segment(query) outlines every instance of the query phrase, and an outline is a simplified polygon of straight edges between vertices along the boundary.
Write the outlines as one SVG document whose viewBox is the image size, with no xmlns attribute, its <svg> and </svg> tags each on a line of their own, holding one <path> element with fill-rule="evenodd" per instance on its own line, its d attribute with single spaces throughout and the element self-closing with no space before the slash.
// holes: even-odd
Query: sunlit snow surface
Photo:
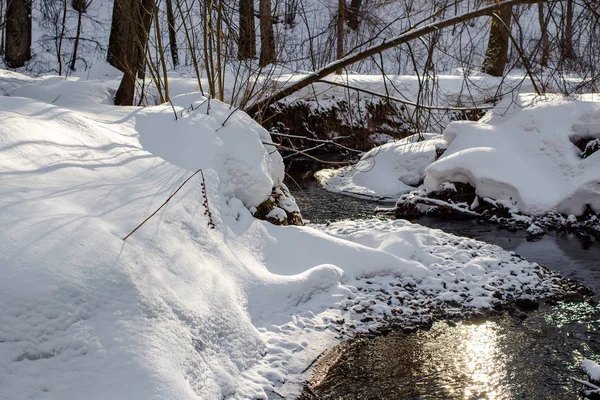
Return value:
<svg viewBox="0 0 600 400">
<path fill-rule="evenodd" d="M 199 93 L 173 97 L 176 120 L 171 105 L 143 108 L 110 106 L 110 96 L 115 80 L 50 78 L 33 79 L 3 72 L 11 96 L 0 98 L 0 358 L 0 399 L 174 399 L 267 398 L 274 393 L 297 394 L 304 370 L 318 354 L 350 333 L 371 328 L 385 315 L 411 314 L 407 321 L 425 318 L 429 305 L 451 303 L 455 309 L 488 307 L 494 302 L 493 291 L 538 296 L 553 286 L 540 268 L 496 247 L 403 222 L 359 221 L 312 227 L 278 227 L 254 219 L 248 210 L 267 197 L 284 176 L 281 156 L 260 143 L 269 140 L 269 134 L 244 114 L 214 100 L 209 103 Z M 194 176 L 160 212 L 124 243 L 121 239 L 155 210 L 198 168 L 203 168 L 210 211 L 216 229 L 209 228 L 199 174 Z M 379 301 L 377 289 L 399 292 L 391 303 Z M 374 319 L 362 322 L 366 314 Z"/>
</svg>

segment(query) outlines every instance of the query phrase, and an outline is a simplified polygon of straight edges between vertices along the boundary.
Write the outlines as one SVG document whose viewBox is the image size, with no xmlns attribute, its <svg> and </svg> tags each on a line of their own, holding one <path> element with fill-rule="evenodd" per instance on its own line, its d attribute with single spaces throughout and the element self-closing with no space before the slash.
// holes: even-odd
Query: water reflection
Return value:
<svg viewBox="0 0 600 400">
<path fill-rule="evenodd" d="M 322 399 L 502 399 L 580 399 L 578 385 L 571 382 L 569 376 L 584 377 L 580 367 L 581 358 L 599 359 L 600 343 L 598 336 L 600 311 L 597 306 L 582 303 L 557 306 L 532 313 L 526 320 L 505 316 L 492 319 L 480 324 L 437 322 L 430 331 L 413 334 L 396 333 L 383 337 L 355 342 L 346 346 L 344 353 L 314 390 Z"/>
</svg>

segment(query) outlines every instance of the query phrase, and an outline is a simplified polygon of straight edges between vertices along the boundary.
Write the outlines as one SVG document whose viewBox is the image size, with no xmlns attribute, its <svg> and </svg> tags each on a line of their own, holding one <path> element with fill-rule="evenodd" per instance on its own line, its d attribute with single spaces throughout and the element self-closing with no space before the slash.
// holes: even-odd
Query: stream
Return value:
<svg viewBox="0 0 600 400">
<path fill-rule="evenodd" d="M 536 241 L 528 241 L 524 231 L 512 232 L 475 221 L 451 221 L 429 218 L 420 218 L 413 222 L 429 227 L 499 245 L 507 250 L 512 250 L 528 259 L 558 271 L 564 276 L 584 283 L 598 294 L 589 302 L 542 306 L 539 310 L 511 316 L 505 315 L 475 322 L 436 322 L 430 330 L 409 334 L 395 333 L 375 338 L 354 340 L 340 344 L 315 365 L 309 389 L 300 398 L 314 399 L 582 399 L 581 385 L 570 381 L 570 376 L 588 380 L 580 367 L 583 357 L 600 361 L 600 308 L 597 304 L 600 292 L 600 243 L 583 243 L 573 236 L 549 234 Z M 295 176 L 288 184 L 306 220 L 316 223 L 346 219 L 371 218 L 375 213 L 376 203 L 327 192 L 308 176 Z"/>
</svg>

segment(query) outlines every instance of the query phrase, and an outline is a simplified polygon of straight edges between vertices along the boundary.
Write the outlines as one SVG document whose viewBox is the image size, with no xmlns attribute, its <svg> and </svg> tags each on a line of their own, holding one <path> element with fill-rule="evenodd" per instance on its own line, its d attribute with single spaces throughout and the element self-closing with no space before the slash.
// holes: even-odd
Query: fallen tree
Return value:
<svg viewBox="0 0 600 400">
<path fill-rule="evenodd" d="M 437 31 L 441 29 L 462 23 L 478 17 L 487 16 L 492 16 L 498 12 L 501 8 L 525 4 L 533 4 L 548 1 L 546 0 L 509 0 L 498 2 L 490 6 L 480 8 L 476 10 L 426 25 L 420 28 L 416 28 L 410 29 L 400 35 L 390 39 L 383 39 L 382 43 L 371 46 L 364 50 L 339 59 L 312 73 L 292 84 L 286 87 L 280 89 L 269 96 L 258 101 L 244 109 L 248 114 L 253 115 L 259 120 L 265 109 L 270 105 L 286 97 L 311 84 L 315 83 L 329 75 L 339 70 L 357 62 L 386 50 L 403 44 Z"/>
</svg>

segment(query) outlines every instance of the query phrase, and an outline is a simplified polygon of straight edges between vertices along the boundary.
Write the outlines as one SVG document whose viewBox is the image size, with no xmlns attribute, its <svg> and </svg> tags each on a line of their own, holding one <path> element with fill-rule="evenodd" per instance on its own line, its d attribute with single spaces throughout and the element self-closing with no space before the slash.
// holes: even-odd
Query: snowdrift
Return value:
<svg viewBox="0 0 600 400">
<path fill-rule="evenodd" d="M 267 399 L 279 394 L 292 397 L 299 391 L 305 369 L 320 352 L 352 332 L 368 330 L 373 323 L 363 323 L 365 314 L 382 321 L 393 317 L 400 300 L 378 303 L 379 291 L 370 290 L 368 285 L 403 285 L 405 316 L 422 322 L 427 305 L 452 301 L 458 312 L 494 306 L 496 291 L 541 297 L 555 285 L 543 270 L 501 249 L 399 221 L 334 225 L 327 228 L 279 227 L 254 219 L 248 209 L 266 199 L 284 175 L 281 157 L 260 142 L 270 139 L 267 133 L 244 114 L 214 100 L 209 102 L 196 93 L 173 98 L 174 110 L 170 105 L 146 108 L 110 106 L 111 87 L 100 80 L 31 79 L 9 73 L 11 97 L 0 97 L 0 356 L 0 399 Z M 204 195 L 200 173 L 190 180 L 166 206 L 125 242 L 121 239 L 155 210 L 197 169 L 202 167 L 207 189 Z M 208 200 L 210 215 L 204 204 Z"/>
<path fill-rule="evenodd" d="M 559 95 L 547 95 L 539 98 L 532 94 L 520 94 L 516 100 L 506 99 L 479 122 L 452 122 L 443 133 L 448 146 L 443 156 L 426 169 L 425 188 L 429 191 L 439 190 L 445 182 L 463 182 L 475 186 L 477 195 L 503 201 L 525 214 L 538 215 L 554 211 L 568 215 L 581 215 L 588 204 L 596 213 L 600 211 L 600 152 L 583 159 L 580 151 L 575 144 L 581 138 L 600 138 L 600 97 L 596 95 L 584 95 L 572 100 Z"/>
<path fill-rule="evenodd" d="M 425 169 L 435 160 L 436 146 L 445 143 L 440 135 L 430 134 L 422 135 L 413 135 L 404 139 L 379 146 L 366 153 L 356 165 L 346 167 L 335 170 L 331 169 L 320 170 L 315 174 L 316 178 L 327 190 L 352 196 L 388 201 L 396 201 L 399 196 L 413 190 L 422 183 L 425 176 Z"/>
</svg>

